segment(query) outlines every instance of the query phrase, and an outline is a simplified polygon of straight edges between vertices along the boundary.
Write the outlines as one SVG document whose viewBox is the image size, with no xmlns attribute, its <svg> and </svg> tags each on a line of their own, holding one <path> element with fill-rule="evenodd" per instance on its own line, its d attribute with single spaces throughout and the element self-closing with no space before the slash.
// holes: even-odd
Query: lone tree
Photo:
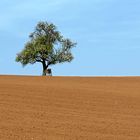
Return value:
<svg viewBox="0 0 140 140">
<path fill-rule="evenodd" d="M 25 44 L 25 48 L 19 53 L 17 54 L 16 61 L 21 63 L 24 66 L 28 64 L 33 64 L 37 62 L 39 62 L 41 63 L 43 67 L 43 71 L 42 75 L 46 75 L 46 73 L 49 69 L 47 68 L 50 66 L 58 63 L 71 62 L 73 58 L 73 56 L 71 52 L 71 50 L 75 45 L 76 47 L 76 43 L 74 43 L 69 39 L 63 37 L 59 31 L 57 31 L 56 27 L 54 24 L 46 22 L 39 22 L 36 27 L 34 32 L 30 34 L 29 39 L 30 37 L 30 41 L 29 41 Z"/>
</svg>

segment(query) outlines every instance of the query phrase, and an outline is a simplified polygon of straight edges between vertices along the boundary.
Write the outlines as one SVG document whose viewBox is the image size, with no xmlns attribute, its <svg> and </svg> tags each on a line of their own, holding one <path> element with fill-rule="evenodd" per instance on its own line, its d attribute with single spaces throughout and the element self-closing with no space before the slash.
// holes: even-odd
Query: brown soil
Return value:
<svg viewBox="0 0 140 140">
<path fill-rule="evenodd" d="M 0 140 L 140 140 L 140 77 L 96 77 L 91 78 L 71 77 L 37 77 L 15 76 L 0 76 Z"/>
</svg>

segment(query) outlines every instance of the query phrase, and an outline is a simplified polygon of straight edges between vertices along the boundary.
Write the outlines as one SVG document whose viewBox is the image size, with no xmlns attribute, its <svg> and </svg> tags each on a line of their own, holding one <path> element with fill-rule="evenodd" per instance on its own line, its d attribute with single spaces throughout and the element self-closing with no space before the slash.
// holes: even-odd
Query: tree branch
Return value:
<svg viewBox="0 0 140 140">
<path fill-rule="evenodd" d="M 38 60 L 36 58 L 36 62 L 42 62 L 44 61 Z"/>
</svg>

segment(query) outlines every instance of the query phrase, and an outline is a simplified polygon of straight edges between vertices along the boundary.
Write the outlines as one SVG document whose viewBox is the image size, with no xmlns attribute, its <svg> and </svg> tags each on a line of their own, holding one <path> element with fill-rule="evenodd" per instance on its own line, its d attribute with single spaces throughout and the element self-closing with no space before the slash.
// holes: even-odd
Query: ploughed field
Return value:
<svg viewBox="0 0 140 140">
<path fill-rule="evenodd" d="M 72 77 L 39 77 L 17 76 L 0 76 L 0 140 L 140 140 L 140 77 L 94 77 L 90 78 Z"/>
</svg>

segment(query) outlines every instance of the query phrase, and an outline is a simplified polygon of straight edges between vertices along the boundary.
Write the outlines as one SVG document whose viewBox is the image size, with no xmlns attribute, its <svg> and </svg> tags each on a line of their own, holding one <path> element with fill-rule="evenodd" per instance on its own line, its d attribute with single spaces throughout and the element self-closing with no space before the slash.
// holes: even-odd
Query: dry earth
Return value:
<svg viewBox="0 0 140 140">
<path fill-rule="evenodd" d="M 71 77 L 37 77 L 15 76 L 0 76 L 0 140 L 140 140 L 140 77 L 95 77 L 91 78 Z"/>
</svg>

